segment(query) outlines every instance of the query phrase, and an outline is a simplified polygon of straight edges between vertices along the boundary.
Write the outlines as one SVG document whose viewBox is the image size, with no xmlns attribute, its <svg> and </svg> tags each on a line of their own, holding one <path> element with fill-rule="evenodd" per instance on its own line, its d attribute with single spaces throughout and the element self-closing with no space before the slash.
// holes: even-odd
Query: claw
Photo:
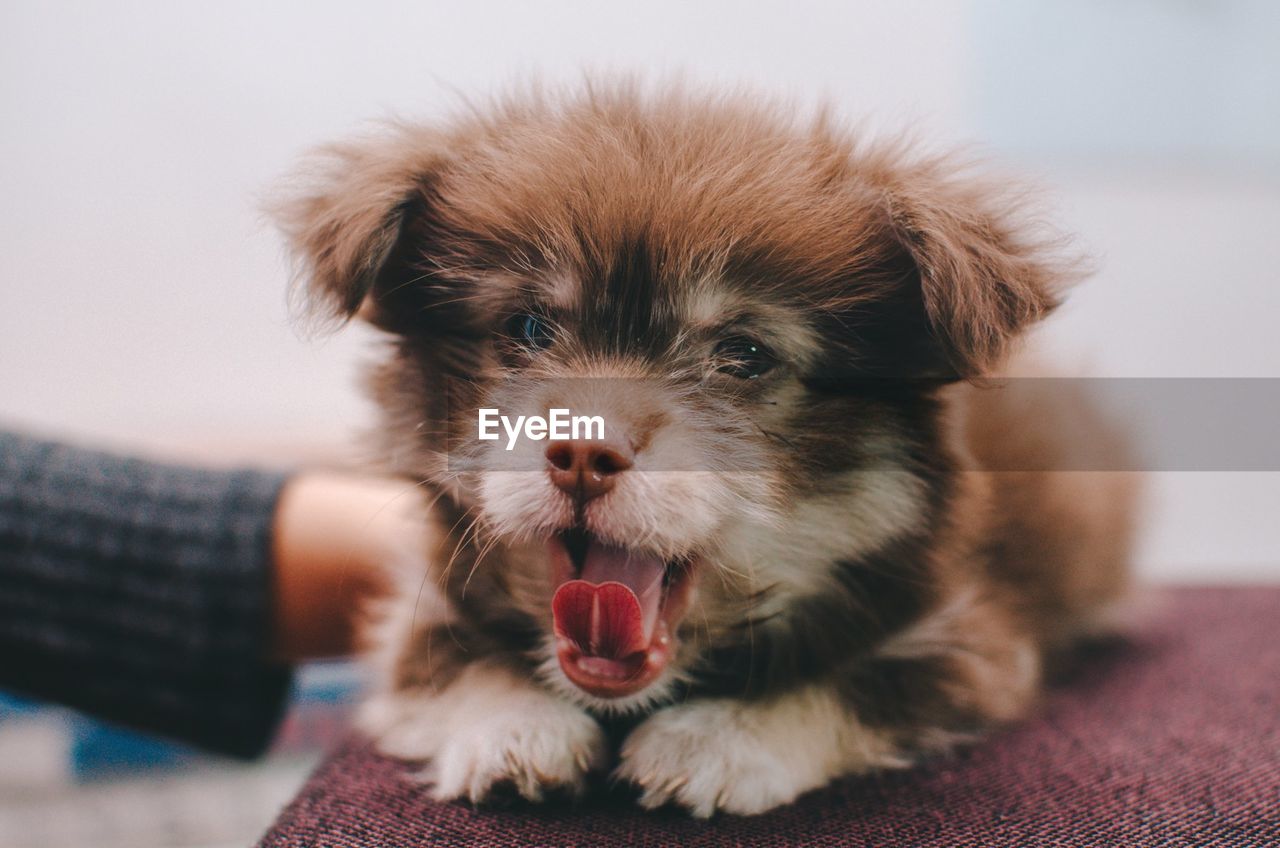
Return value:
<svg viewBox="0 0 1280 848">
<path fill-rule="evenodd" d="M 520 794 L 527 800 L 533 802 L 540 802 L 543 798 L 542 786 L 536 782 L 529 782 L 520 787 Z"/>
<path fill-rule="evenodd" d="M 668 799 L 665 796 L 661 796 L 651 792 L 645 792 L 637 802 L 644 808 L 650 810 L 656 809 L 666 803 Z"/>
<path fill-rule="evenodd" d="M 690 777 L 686 774 L 684 775 L 679 775 L 667 781 L 662 787 L 662 792 L 669 796 L 674 794 L 688 783 Z"/>
</svg>

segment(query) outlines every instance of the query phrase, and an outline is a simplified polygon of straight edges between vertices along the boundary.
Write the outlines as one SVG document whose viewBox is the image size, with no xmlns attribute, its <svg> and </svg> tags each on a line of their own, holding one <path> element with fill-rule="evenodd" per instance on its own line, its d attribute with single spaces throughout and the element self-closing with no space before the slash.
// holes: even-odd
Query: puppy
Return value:
<svg viewBox="0 0 1280 848">
<path fill-rule="evenodd" d="M 1122 476 L 1051 471 L 1082 443 L 1111 444 L 1115 435 L 1053 391 L 1012 400 L 980 379 L 1002 368 L 1013 341 L 1056 307 L 1071 273 L 1028 228 L 1021 205 L 942 158 L 915 156 L 901 144 L 865 145 L 823 115 L 806 121 L 745 96 L 647 90 L 623 84 L 567 94 L 512 97 L 439 126 L 395 125 L 375 137 L 322 150 L 279 214 L 312 300 L 339 317 L 361 316 L 386 333 L 386 352 L 368 382 L 382 415 L 376 438 L 389 467 L 431 493 L 422 524 L 434 529 L 404 590 L 373 633 L 383 675 L 360 720 L 385 754 L 425 763 L 435 797 L 482 800 L 500 785 L 531 799 L 582 790 L 593 771 L 636 785 L 644 807 L 675 803 L 696 815 L 761 813 L 843 775 L 905 765 L 1023 714 L 1035 698 L 1046 660 L 1095 625 L 1125 590 L 1132 484 Z M 605 426 L 543 439 L 537 428 L 481 439 L 485 414 L 526 421 L 561 409 Z"/>
</svg>

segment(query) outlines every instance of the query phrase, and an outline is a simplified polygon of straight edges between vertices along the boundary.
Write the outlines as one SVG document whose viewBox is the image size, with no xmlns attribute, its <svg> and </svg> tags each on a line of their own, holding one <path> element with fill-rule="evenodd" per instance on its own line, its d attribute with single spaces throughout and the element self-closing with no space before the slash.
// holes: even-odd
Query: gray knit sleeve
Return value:
<svg viewBox="0 0 1280 848">
<path fill-rule="evenodd" d="M 125 458 L 0 432 L 0 688 L 59 702 L 109 720 L 238 756 L 255 756 L 268 745 L 287 696 L 290 670 L 266 661 L 270 631 L 270 530 L 275 504 L 284 476 L 253 471 L 211 471 Z"/>
</svg>

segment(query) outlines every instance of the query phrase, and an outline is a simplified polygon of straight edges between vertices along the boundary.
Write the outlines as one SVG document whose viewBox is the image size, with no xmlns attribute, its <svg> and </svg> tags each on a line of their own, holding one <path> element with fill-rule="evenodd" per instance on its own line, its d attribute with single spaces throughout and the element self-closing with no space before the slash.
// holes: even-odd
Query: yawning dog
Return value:
<svg viewBox="0 0 1280 848">
<path fill-rule="evenodd" d="M 902 143 L 864 143 L 825 113 L 803 118 L 755 98 L 616 84 L 567 93 L 515 95 L 433 126 L 396 124 L 375 135 L 320 151 L 279 213 L 313 302 L 341 317 L 361 316 L 386 333 L 386 353 L 368 381 L 382 415 L 376 436 L 389 468 L 428 490 L 423 549 L 404 589 L 373 632 L 382 675 L 360 722 L 387 755 L 423 762 L 436 797 L 481 800 L 502 785 L 530 798 L 582 790 L 594 772 L 636 785 L 643 805 L 679 804 L 697 815 L 762 812 L 846 774 L 911 763 L 1024 713 L 1036 695 L 1046 661 L 1092 627 L 1125 591 L 1132 486 L 1125 476 L 1053 470 L 1080 443 L 1113 444 L 1116 437 L 1068 398 L 1033 391 L 1014 403 L 986 376 L 1005 372 L 1013 341 L 1056 307 L 1072 274 L 1013 197 L 944 157 L 919 155 Z M 547 432 L 555 409 L 604 425 L 589 433 Z M 422 585 L 439 585 L 442 609 L 424 611 Z"/>
</svg>

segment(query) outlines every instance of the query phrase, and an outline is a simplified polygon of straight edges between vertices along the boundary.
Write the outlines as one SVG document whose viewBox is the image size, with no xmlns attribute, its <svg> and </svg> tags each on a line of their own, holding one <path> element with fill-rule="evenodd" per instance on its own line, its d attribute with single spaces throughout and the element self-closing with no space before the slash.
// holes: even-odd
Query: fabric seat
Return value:
<svg viewBox="0 0 1280 848">
<path fill-rule="evenodd" d="M 614 792 L 576 805 L 483 808 L 432 802 L 413 781 L 410 767 L 380 757 L 365 743 L 355 739 L 323 764 L 261 842 L 261 846 L 599 846 L 603 845 L 754 846 L 1055 846 L 1280 846 L 1280 588 L 1185 588 L 1160 592 L 1146 622 L 1125 643 L 1088 652 L 1067 679 L 1052 687 L 1037 715 L 960 753 L 899 772 L 847 779 L 761 817 L 695 820 L 674 809 L 645 813 Z"/>
</svg>

